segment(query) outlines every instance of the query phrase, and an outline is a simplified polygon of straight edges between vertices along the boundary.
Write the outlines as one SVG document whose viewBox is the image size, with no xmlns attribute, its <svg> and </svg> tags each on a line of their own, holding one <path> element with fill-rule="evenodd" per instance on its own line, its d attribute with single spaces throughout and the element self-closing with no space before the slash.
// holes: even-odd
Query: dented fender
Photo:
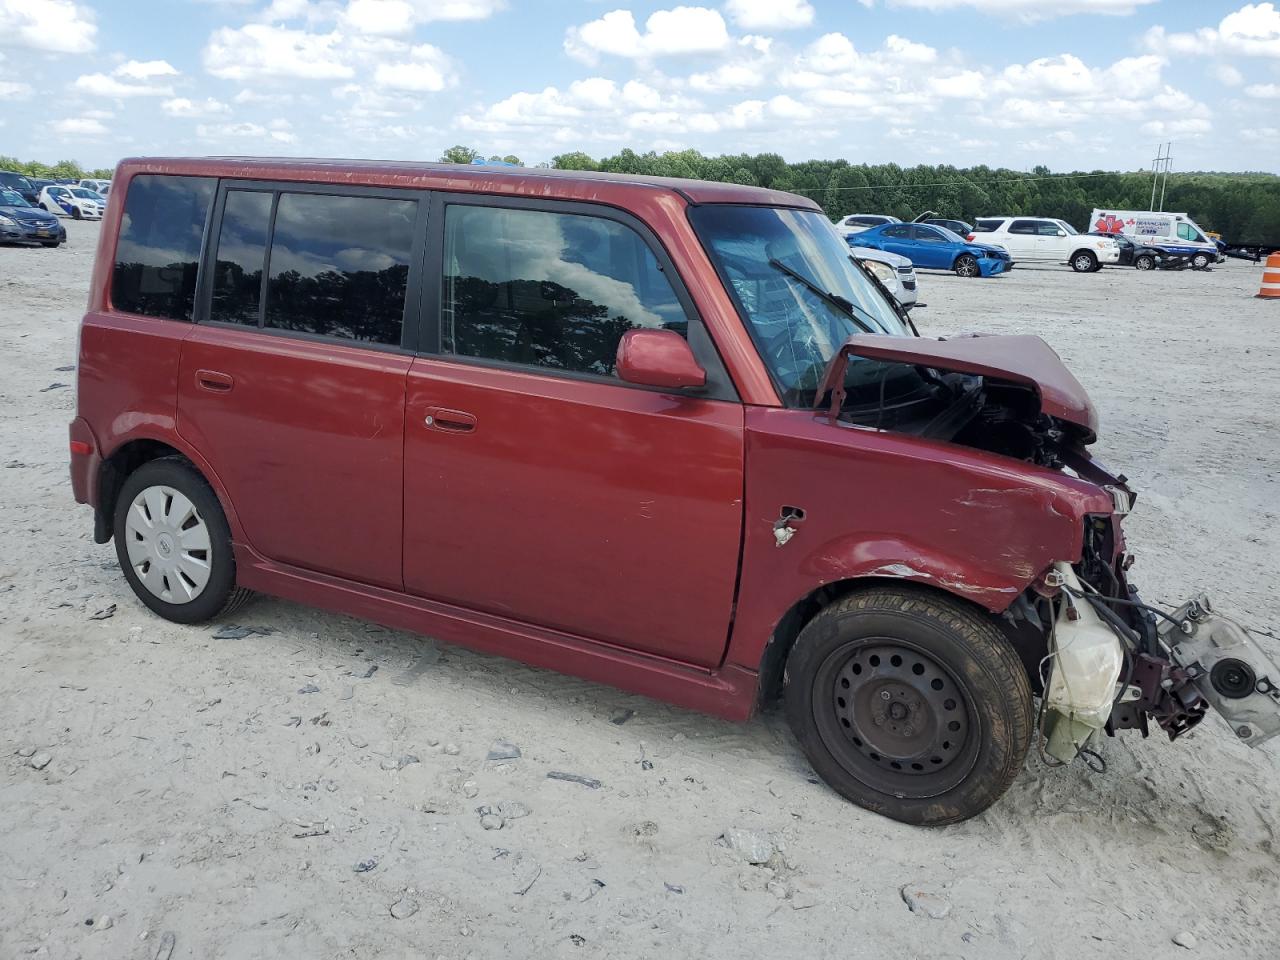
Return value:
<svg viewBox="0 0 1280 960">
<path fill-rule="evenodd" d="M 741 587 L 728 661 L 755 669 L 778 622 L 798 602 L 824 586 L 865 578 L 894 579 L 925 585 L 965 599 L 995 614 L 1003 611 L 1056 560 L 1077 561 L 1082 554 L 1085 516 L 1113 513 L 1115 501 L 1102 486 L 1061 472 L 958 445 L 833 421 L 810 410 L 747 409 L 747 470 Z M 794 533 L 780 545 L 774 530 L 787 508 L 801 510 L 802 519 L 787 522 Z"/>
</svg>

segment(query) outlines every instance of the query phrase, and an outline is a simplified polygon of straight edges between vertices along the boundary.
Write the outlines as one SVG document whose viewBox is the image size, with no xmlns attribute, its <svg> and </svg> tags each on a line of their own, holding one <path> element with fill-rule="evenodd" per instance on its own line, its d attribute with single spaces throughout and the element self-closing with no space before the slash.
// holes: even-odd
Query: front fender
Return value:
<svg viewBox="0 0 1280 960">
<path fill-rule="evenodd" d="M 996 614 L 1006 609 L 1054 560 L 1078 561 L 1083 549 L 1085 517 L 1114 512 L 1114 500 L 1099 485 L 1070 475 L 958 445 L 849 425 L 803 410 L 747 408 L 747 475 L 741 581 L 728 661 L 754 669 L 778 623 L 799 602 L 821 588 L 860 578 L 894 578 L 938 588 Z M 774 530 L 784 512 L 794 519 L 798 510 L 804 518 L 785 521 L 792 532 L 780 537 Z"/>
</svg>

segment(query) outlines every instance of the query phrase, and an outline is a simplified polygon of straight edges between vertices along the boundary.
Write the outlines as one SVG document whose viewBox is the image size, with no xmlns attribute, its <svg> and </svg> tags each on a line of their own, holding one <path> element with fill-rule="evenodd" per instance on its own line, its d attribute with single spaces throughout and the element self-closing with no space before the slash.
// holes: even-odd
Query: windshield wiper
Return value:
<svg viewBox="0 0 1280 960">
<path fill-rule="evenodd" d="M 771 258 L 766 262 L 778 271 L 802 284 L 808 290 L 825 302 L 849 317 L 867 334 L 888 334 L 873 318 L 846 298 L 825 290 L 778 259 Z M 861 316 L 867 317 L 872 323 L 868 324 Z"/>
</svg>

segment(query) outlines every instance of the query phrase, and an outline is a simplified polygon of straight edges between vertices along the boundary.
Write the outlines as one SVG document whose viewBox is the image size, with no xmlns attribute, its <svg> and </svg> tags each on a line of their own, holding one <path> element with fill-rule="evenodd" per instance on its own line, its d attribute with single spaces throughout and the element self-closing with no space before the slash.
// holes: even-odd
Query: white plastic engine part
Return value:
<svg viewBox="0 0 1280 960">
<path fill-rule="evenodd" d="M 1111 712 L 1123 663 L 1123 650 L 1114 630 L 1100 618 L 1088 601 L 1073 596 L 1064 590 L 1054 628 L 1054 647 L 1046 696 L 1046 752 L 1065 763 L 1071 761 L 1091 737 L 1105 726 Z M 1064 585 L 1079 594 L 1085 591 L 1071 566 L 1064 561 L 1053 564 Z"/>
</svg>

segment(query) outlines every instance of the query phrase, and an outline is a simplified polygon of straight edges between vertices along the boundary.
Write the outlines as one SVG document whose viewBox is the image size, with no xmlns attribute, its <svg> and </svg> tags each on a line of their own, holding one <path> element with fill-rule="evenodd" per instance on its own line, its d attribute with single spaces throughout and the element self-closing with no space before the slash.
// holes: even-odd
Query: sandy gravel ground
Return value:
<svg viewBox="0 0 1280 960">
<path fill-rule="evenodd" d="M 1236 744 L 1216 717 L 1178 744 L 1128 737 L 1105 744 L 1108 771 L 1047 770 L 1034 758 L 999 806 L 969 823 L 934 831 L 901 826 L 849 806 L 815 781 L 776 711 L 742 727 L 354 620 L 263 598 L 236 618 L 256 633 L 220 639 L 216 626 L 179 627 L 154 618 L 128 593 L 111 547 L 92 544 L 90 511 L 73 504 L 67 480 L 66 423 L 72 416 L 76 325 L 83 308 L 98 226 L 69 222 L 70 245 L 56 251 L 0 248 L 0 940 L 0 957 L 172 958 L 853 957 L 949 958 L 1276 957 L 1280 948 L 1280 763 Z M 1255 301 L 1260 270 L 1235 262 L 1206 275 L 1021 269 L 993 281 L 925 275 L 920 320 L 928 334 L 968 329 L 1039 333 L 1058 348 L 1096 398 L 1104 420 L 1099 455 L 1126 470 L 1142 493 L 1127 529 L 1140 562 L 1133 573 L 1149 599 L 1172 603 L 1201 588 L 1252 626 L 1277 631 L 1280 560 L 1280 303 Z M 518 746 L 518 760 L 486 760 L 498 740 Z M 598 788 L 546 778 L 554 770 L 600 780 Z M 902 888 L 926 892 L 913 913 Z"/>
</svg>

